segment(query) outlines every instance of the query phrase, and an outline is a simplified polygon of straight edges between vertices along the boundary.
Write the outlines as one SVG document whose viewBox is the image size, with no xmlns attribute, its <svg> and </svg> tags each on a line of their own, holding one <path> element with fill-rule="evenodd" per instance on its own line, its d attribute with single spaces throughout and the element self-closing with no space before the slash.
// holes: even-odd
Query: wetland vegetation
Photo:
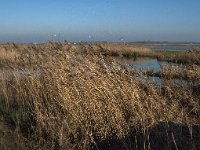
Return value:
<svg viewBox="0 0 200 150">
<path fill-rule="evenodd" d="M 11 149 L 15 148 L 22 149 L 198 149 L 200 145 L 200 67 L 200 49 L 197 48 L 186 51 L 157 51 L 141 46 L 122 44 L 80 44 L 54 43 L 50 42 L 45 44 L 4 44 L 0 45 L 0 141 L 0 149 Z M 141 58 L 145 62 L 152 59 L 158 63 L 159 69 L 154 70 L 150 67 L 145 70 L 135 67 L 135 62 Z M 160 86 L 150 81 L 148 77 L 159 77 L 162 83 Z M 187 82 L 186 86 L 174 79 L 183 80 Z M 165 61 L 166 65 L 159 65 L 159 61 Z"/>
</svg>

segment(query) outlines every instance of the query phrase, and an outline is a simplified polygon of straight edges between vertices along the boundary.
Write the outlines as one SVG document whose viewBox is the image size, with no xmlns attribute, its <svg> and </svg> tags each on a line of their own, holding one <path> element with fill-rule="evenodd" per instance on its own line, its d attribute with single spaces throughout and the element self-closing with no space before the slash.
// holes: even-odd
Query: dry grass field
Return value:
<svg viewBox="0 0 200 150">
<path fill-rule="evenodd" d="M 15 57 L 17 57 L 18 53 L 16 50 L 14 45 L 1 45 L 0 48 L 0 66 L 4 65 L 5 63 L 12 62 L 14 63 L 15 59 L 14 61 Z"/>
<path fill-rule="evenodd" d="M 170 80 L 163 80 L 164 85 L 159 87 L 149 82 L 147 78 L 140 72 L 130 72 L 124 68 L 117 69 L 115 59 L 111 57 L 113 53 L 120 54 L 116 56 L 128 56 L 124 53 L 131 53 L 132 57 L 158 55 L 148 49 L 134 46 L 124 45 L 74 45 L 59 43 L 49 43 L 38 45 L 0 45 L 0 60 L 1 64 L 0 73 L 0 149 L 11 149 L 14 147 L 18 149 L 146 149 L 198 149 L 200 146 L 200 103 L 198 88 L 188 87 L 184 87 Z M 196 80 L 199 87 L 199 66 L 194 65 L 192 69 L 197 70 L 192 76 L 192 80 Z M 170 73 L 163 69 L 163 76 Z M 183 76 L 190 76 L 186 69 Z M 181 71 L 174 71 L 178 77 Z M 143 80 L 134 80 L 134 77 L 138 77 Z"/>
</svg>

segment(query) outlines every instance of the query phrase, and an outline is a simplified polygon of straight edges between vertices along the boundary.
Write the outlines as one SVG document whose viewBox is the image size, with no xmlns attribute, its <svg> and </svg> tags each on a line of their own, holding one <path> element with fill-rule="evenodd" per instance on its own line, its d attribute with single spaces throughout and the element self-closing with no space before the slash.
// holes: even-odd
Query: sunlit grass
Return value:
<svg viewBox="0 0 200 150">
<path fill-rule="evenodd" d="M 187 90 L 171 81 L 166 81 L 165 87 L 158 87 L 152 84 L 140 73 L 135 74 L 127 71 L 125 68 L 119 70 L 114 68 L 115 62 L 111 57 L 107 57 L 92 51 L 92 47 L 84 46 L 76 46 L 57 43 L 50 43 L 46 45 L 18 46 L 19 55 L 15 59 L 15 63 L 11 66 L 4 63 L 9 73 L 5 70 L 0 80 L 0 112 L 2 120 L 14 128 L 19 130 L 19 135 L 26 138 L 30 146 L 34 145 L 40 147 L 47 147 L 51 149 L 80 149 L 103 148 L 105 144 L 113 148 L 134 149 L 146 149 L 156 147 L 162 148 L 164 146 L 172 148 L 176 145 L 182 148 L 181 137 L 186 135 L 180 134 L 170 128 L 181 129 L 182 128 L 188 132 L 188 127 L 199 126 L 200 122 L 199 117 L 200 112 L 198 95 L 194 95 L 190 89 Z M 17 75 L 19 70 L 23 71 L 28 68 L 36 71 L 40 73 L 27 74 L 21 78 Z M 186 133 L 190 135 L 186 140 L 196 139 L 196 133 Z M 133 80 L 136 75 L 142 79 L 141 81 Z M 197 141 L 186 148 L 198 145 Z M 168 141 L 168 145 L 162 144 Z M 180 125 L 180 128 L 175 128 Z M 107 50 L 109 47 L 103 49 Z"/>
</svg>

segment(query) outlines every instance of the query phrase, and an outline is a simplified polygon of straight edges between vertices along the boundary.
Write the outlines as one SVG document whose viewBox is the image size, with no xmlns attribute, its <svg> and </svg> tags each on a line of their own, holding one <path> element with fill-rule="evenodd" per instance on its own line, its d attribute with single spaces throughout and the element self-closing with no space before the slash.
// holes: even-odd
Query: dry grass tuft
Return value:
<svg viewBox="0 0 200 150">
<path fill-rule="evenodd" d="M 159 61 L 165 61 L 177 63 L 190 64 L 194 64 L 199 65 L 200 63 L 200 52 L 199 48 L 195 48 L 194 50 L 186 51 L 158 51 L 156 55 L 155 55 Z"/>
</svg>

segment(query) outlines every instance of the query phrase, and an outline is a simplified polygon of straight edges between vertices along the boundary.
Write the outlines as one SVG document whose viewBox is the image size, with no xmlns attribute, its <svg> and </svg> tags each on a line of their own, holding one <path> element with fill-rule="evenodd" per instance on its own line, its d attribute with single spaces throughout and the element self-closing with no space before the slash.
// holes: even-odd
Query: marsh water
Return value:
<svg viewBox="0 0 200 150">
<path fill-rule="evenodd" d="M 177 67 L 183 67 L 183 65 L 181 64 L 171 63 L 164 61 L 158 61 L 157 59 L 153 58 L 137 58 L 136 60 L 124 58 L 116 58 L 116 62 L 123 68 L 126 68 L 129 72 L 134 71 L 134 70 L 143 72 L 145 75 L 147 71 L 151 70 L 158 73 L 161 71 L 162 67 L 172 66 Z M 160 77 L 152 76 L 148 76 L 148 80 L 152 83 L 156 83 L 154 84 L 161 86 L 163 85 L 163 81 Z M 188 82 L 182 79 L 174 79 L 173 78 L 174 82 L 181 84 L 183 86 L 187 86 Z M 141 81 L 139 80 L 143 80 L 139 77 L 134 77 L 134 80 Z"/>
<path fill-rule="evenodd" d="M 117 61 L 121 66 L 127 68 L 129 72 L 130 71 L 136 70 L 141 71 L 144 73 L 145 73 L 150 70 L 151 70 L 154 72 L 160 72 L 162 67 L 169 66 L 182 67 L 182 64 L 171 63 L 164 61 L 159 61 L 155 58 L 138 58 L 135 60 L 124 58 L 118 58 Z M 144 47 L 149 48 L 156 51 L 160 50 L 173 51 L 184 51 L 192 49 L 192 46 L 177 46 L 179 45 L 171 46 L 167 45 L 164 45 L 160 46 L 146 46 Z M 162 79 L 158 77 L 153 76 L 149 76 L 151 77 L 148 77 L 149 81 L 150 81 L 159 85 L 162 85 Z M 188 82 L 182 79 L 174 79 L 174 83 L 175 82 L 181 83 L 179 84 L 186 86 Z M 139 78 L 135 78 L 135 80 L 140 80 Z"/>
<path fill-rule="evenodd" d="M 119 65 L 128 69 L 128 71 L 138 70 L 139 71 L 145 72 L 151 70 L 155 72 L 157 72 L 161 71 L 161 68 L 165 66 L 172 66 L 170 65 L 176 66 L 180 66 L 179 64 L 166 62 L 167 61 L 159 61 L 155 58 L 137 58 L 136 60 L 124 58 L 116 58 L 116 60 Z"/>
</svg>

